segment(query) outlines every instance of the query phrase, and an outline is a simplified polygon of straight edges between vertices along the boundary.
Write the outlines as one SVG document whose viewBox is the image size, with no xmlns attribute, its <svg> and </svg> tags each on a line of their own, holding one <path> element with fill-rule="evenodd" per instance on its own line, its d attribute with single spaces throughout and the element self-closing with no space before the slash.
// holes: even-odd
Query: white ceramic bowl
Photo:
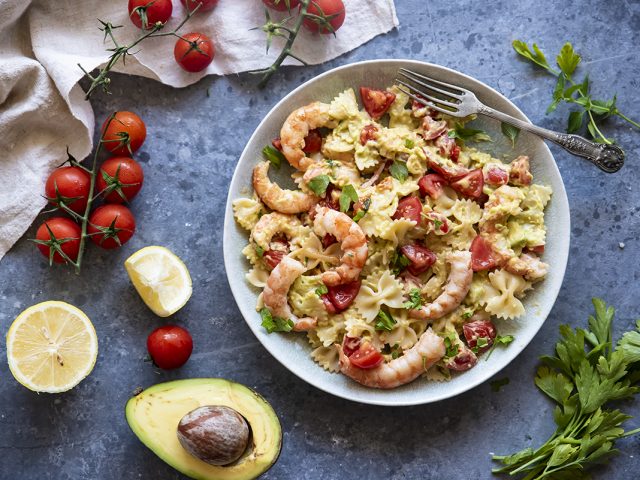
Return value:
<svg viewBox="0 0 640 480">
<path fill-rule="evenodd" d="M 482 144 L 482 148 L 501 158 L 513 160 L 515 153 L 529 155 L 535 182 L 551 186 L 554 194 L 547 208 L 545 218 L 548 229 L 546 250 L 543 258 L 551 267 L 547 278 L 528 293 L 524 302 L 526 314 L 514 321 L 498 321 L 497 326 L 501 335 L 514 334 L 515 340 L 507 348 L 496 348 L 487 362 L 483 357 L 473 369 L 455 376 L 451 381 L 442 383 L 419 379 L 405 386 L 387 391 L 363 387 L 341 374 L 328 373 L 309 357 L 311 348 L 303 334 L 267 334 L 260 324 L 260 318 L 255 309 L 258 292 L 245 281 L 245 274 L 250 267 L 241 252 L 247 241 L 247 234 L 234 220 L 231 202 L 236 198 L 250 195 L 252 167 L 261 159 L 261 149 L 279 135 L 279 128 L 292 110 L 316 100 L 328 102 L 337 94 L 349 87 L 356 89 L 362 85 L 377 88 L 384 88 L 393 84 L 397 70 L 402 66 L 435 78 L 471 89 L 481 101 L 492 107 L 525 120 L 529 120 L 516 106 L 498 92 L 481 82 L 456 71 L 433 64 L 407 60 L 372 60 L 347 65 L 333 69 L 305 83 L 286 96 L 267 114 L 250 139 L 241 156 L 232 179 L 226 206 L 223 243 L 225 266 L 232 293 L 244 318 L 257 338 L 273 356 L 292 372 L 315 387 L 343 398 L 364 403 L 391 406 L 414 405 L 438 401 L 464 392 L 487 380 L 502 369 L 520 353 L 539 330 L 553 306 L 562 284 L 568 257 L 570 233 L 569 205 L 561 176 L 550 151 L 543 141 L 534 136 L 522 133 L 514 151 L 500 132 L 500 124 L 489 119 L 479 118 L 475 123 L 491 134 L 495 142 Z"/>
</svg>

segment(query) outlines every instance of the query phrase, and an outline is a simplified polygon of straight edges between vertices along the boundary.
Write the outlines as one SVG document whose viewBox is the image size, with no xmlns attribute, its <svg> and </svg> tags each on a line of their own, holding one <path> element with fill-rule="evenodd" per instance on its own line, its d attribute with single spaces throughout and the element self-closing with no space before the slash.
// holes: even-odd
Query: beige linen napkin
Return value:
<svg viewBox="0 0 640 480">
<path fill-rule="evenodd" d="M 127 0 L 0 0 L 0 182 L 0 259 L 26 230 L 45 204 L 43 193 L 45 180 L 52 169 L 66 159 L 66 146 L 80 160 L 91 152 L 94 123 L 93 111 L 77 82 L 82 76 L 77 62 L 89 71 L 105 63 L 107 56 L 103 35 L 98 29 L 98 18 L 124 27 L 116 30 L 121 43 L 132 41 L 140 32 L 128 19 Z M 249 29 L 264 24 L 264 8 L 260 0 L 221 0 L 213 12 L 195 15 L 181 32 L 199 31 L 210 36 L 216 47 L 215 60 L 203 73 L 187 73 L 178 67 L 173 58 L 174 37 L 151 39 L 142 44 L 138 53 L 120 71 L 147 77 L 175 87 L 183 87 L 194 83 L 206 75 L 236 73 L 268 66 L 279 51 L 280 39 L 275 40 L 269 56 L 265 56 L 265 39 L 263 31 Z M 336 38 L 303 32 L 297 40 L 294 53 L 311 64 L 319 64 L 351 50 L 398 25 L 393 0 L 344 0 L 347 11 L 346 19 Z M 173 29 L 183 17 L 184 9 L 179 0 L 174 0 L 173 16 L 166 29 Z"/>
</svg>

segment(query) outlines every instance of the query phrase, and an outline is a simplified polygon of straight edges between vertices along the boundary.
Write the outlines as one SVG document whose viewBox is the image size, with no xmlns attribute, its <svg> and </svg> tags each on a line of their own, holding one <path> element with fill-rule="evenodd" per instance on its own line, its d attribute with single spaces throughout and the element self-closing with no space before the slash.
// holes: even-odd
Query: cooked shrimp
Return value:
<svg viewBox="0 0 640 480">
<path fill-rule="evenodd" d="M 469 290 L 473 275 L 473 271 L 471 267 L 471 253 L 468 251 L 458 251 L 449 253 L 446 260 L 451 267 L 447 282 L 442 292 L 433 302 L 418 309 L 410 311 L 411 316 L 422 319 L 433 320 L 440 318 L 457 308 L 462 302 Z"/>
<path fill-rule="evenodd" d="M 342 254 L 339 266 L 322 274 L 322 280 L 328 286 L 332 286 L 352 282 L 358 279 L 360 273 L 367 259 L 368 249 L 366 237 L 360 226 L 344 213 L 325 207 L 317 206 L 314 222 L 314 231 L 321 238 L 328 234 L 334 235 L 341 244 Z"/>
<path fill-rule="evenodd" d="M 294 216 L 274 212 L 264 215 L 260 218 L 252 230 L 251 235 L 251 239 L 259 246 L 265 250 L 269 250 L 272 238 L 278 233 L 284 233 L 288 238 L 293 238 L 297 232 L 298 227 L 302 225 L 299 219 Z"/>
<path fill-rule="evenodd" d="M 258 164 L 253 171 L 253 186 L 259 198 L 271 209 L 281 213 L 290 214 L 295 214 L 307 211 L 320 200 L 315 195 L 297 190 L 289 190 L 283 189 L 276 184 L 271 182 L 268 176 L 268 172 L 270 164 L 266 161 Z"/>
<path fill-rule="evenodd" d="M 510 165 L 510 169 L 509 182 L 514 185 L 521 186 L 527 186 L 531 184 L 533 177 L 530 171 L 530 165 L 528 156 L 518 156 Z"/>
<path fill-rule="evenodd" d="M 331 177 L 333 182 L 338 185 L 347 185 L 345 184 L 357 185 L 361 183 L 361 178 L 359 172 L 355 167 L 346 165 L 339 161 L 333 160 L 330 162 L 318 162 L 306 170 L 303 176 L 303 181 L 306 185 L 314 178 L 320 175 L 327 175 Z"/>
<path fill-rule="evenodd" d="M 291 165 L 298 170 L 305 171 L 316 161 L 311 158 L 307 157 L 303 149 L 305 145 L 305 138 L 309 133 L 309 131 L 320 127 L 335 127 L 335 123 L 331 118 L 329 114 L 329 105 L 324 103 L 314 102 L 313 103 L 297 109 L 291 113 L 282 126 L 280 136 L 282 147 L 282 153 Z"/>
<path fill-rule="evenodd" d="M 292 284 L 300 275 L 306 271 L 306 267 L 299 262 L 286 255 L 272 271 L 267 280 L 263 293 L 263 300 L 264 304 L 273 315 L 285 319 L 291 319 L 294 323 L 294 331 L 304 331 L 312 329 L 317 325 L 317 320 L 312 318 L 298 318 L 292 312 L 288 303 L 288 292 Z"/>
<path fill-rule="evenodd" d="M 546 276 L 548 269 L 548 265 L 540 260 L 536 255 L 529 253 L 524 253 L 519 257 L 513 257 L 505 264 L 504 268 L 511 273 L 521 275 L 527 280 L 534 281 L 542 278 Z"/>
<path fill-rule="evenodd" d="M 410 382 L 414 380 L 421 374 L 442 358 L 445 353 L 444 341 L 429 328 L 422 335 L 414 346 L 404 352 L 402 356 L 389 362 L 370 369 L 362 369 L 352 365 L 350 359 L 345 354 L 341 347 L 339 351 L 340 357 L 340 369 L 342 373 L 364 386 L 383 389 L 391 389 Z"/>
</svg>

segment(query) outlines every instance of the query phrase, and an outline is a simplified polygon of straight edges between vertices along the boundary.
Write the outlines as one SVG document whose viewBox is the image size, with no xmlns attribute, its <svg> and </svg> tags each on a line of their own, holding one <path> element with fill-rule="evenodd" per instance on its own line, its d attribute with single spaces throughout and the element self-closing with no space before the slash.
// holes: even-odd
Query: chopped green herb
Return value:
<svg viewBox="0 0 640 480">
<path fill-rule="evenodd" d="M 401 272 L 408 266 L 412 263 L 408 258 L 398 251 L 396 250 L 392 255 L 390 264 L 392 273 L 395 275 L 397 275 Z"/>
<path fill-rule="evenodd" d="M 397 322 L 391 315 L 383 310 L 380 310 L 375 318 L 378 320 L 375 325 L 375 329 L 379 331 L 385 330 L 386 331 L 391 331 L 393 327 Z"/>
<path fill-rule="evenodd" d="M 328 293 L 328 288 L 324 284 L 319 287 L 315 289 L 315 291 L 316 295 L 320 297 Z"/>
<path fill-rule="evenodd" d="M 408 149 L 413 149 L 415 146 L 415 142 L 411 139 L 407 138 L 405 141 L 405 147 Z"/>
<path fill-rule="evenodd" d="M 439 230 L 442 227 L 443 223 L 441 220 L 435 219 L 434 220 L 434 228 L 435 230 Z"/>
<path fill-rule="evenodd" d="M 459 346 L 457 342 L 456 343 L 457 337 L 457 332 L 450 332 L 445 335 L 443 339 L 446 350 L 445 355 L 446 358 L 452 358 L 456 356 L 459 352 Z"/>
<path fill-rule="evenodd" d="M 491 390 L 494 392 L 499 392 L 502 387 L 507 385 L 510 383 L 510 379 L 507 377 L 503 377 L 505 378 L 497 379 L 495 380 L 490 382 Z"/>
<path fill-rule="evenodd" d="M 262 322 L 261 324 L 269 334 L 276 332 L 289 332 L 293 329 L 294 325 L 293 321 L 290 319 L 285 319 L 278 317 L 274 317 L 269 310 L 265 307 L 260 310 Z"/>
<path fill-rule="evenodd" d="M 394 359 L 399 358 L 403 353 L 402 349 L 400 348 L 399 344 L 395 344 L 393 347 L 389 344 L 385 344 L 382 349 L 381 352 L 383 354 L 388 355 L 390 354 L 393 360 Z"/>
<path fill-rule="evenodd" d="M 419 289 L 414 288 L 409 291 L 409 300 L 404 303 L 403 306 L 406 309 L 417 309 L 421 307 L 423 302 L 422 301 L 421 293 Z"/>
<path fill-rule="evenodd" d="M 260 258 L 262 258 L 264 253 L 264 248 L 258 245 L 256 245 L 255 248 L 255 250 L 257 254 Z"/>
<path fill-rule="evenodd" d="M 339 198 L 340 212 L 346 213 L 349 209 L 352 202 L 354 203 L 358 202 L 358 196 L 356 191 L 354 187 L 350 184 L 343 187 L 341 194 Z"/>
<path fill-rule="evenodd" d="M 323 196 L 326 192 L 327 188 L 330 183 L 330 177 L 327 175 L 318 175 L 310 180 L 308 184 L 309 188 L 318 196 Z"/>
<path fill-rule="evenodd" d="M 371 204 L 371 199 L 369 198 L 365 198 L 362 202 L 362 206 L 353 218 L 353 221 L 357 223 L 360 219 L 362 219 L 369 209 Z"/>
<path fill-rule="evenodd" d="M 516 127 L 506 123 L 501 123 L 501 130 L 504 136 L 505 136 L 510 140 L 512 144 L 512 148 L 514 148 L 518 137 L 520 132 L 520 129 Z"/>
<path fill-rule="evenodd" d="M 400 160 L 395 160 L 389 168 L 389 171 L 393 178 L 395 178 L 402 183 L 406 180 L 409 174 L 408 170 L 406 166 L 405 162 L 399 161 Z"/>
<path fill-rule="evenodd" d="M 262 153 L 263 155 L 274 167 L 279 168 L 282 162 L 286 162 L 286 159 L 282 153 L 278 150 L 272 146 L 268 145 L 263 148 Z"/>
<path fill-rule="evenodd" d="M 497 335 L 492 346 L 488 352 L 487 356 L 486 356 L 485 360 L 488 360 L 496 346 L 501 345 L 507 345 L 511 343 L 514 339 L 515 338 L 511 335 L 501 336 L 502 335 Z"/>
<path fill-rule="evenodd" d="M 467 128 L 462 123 L 456 122 L 454 128 L 448 132 L 448 136 L 452 138 L 457 138 L 464 142 L 467 141 L 481 142 L 484 141 L 491 141 L 491 137 L 484 131 L 479 129 Z"/>
<path fill-rule="evenodd" d="M 473 314 L 474 313 L 473 310 L 468 310 L 461 315 L 462 319 L 469 319 Z"/>
</svg>

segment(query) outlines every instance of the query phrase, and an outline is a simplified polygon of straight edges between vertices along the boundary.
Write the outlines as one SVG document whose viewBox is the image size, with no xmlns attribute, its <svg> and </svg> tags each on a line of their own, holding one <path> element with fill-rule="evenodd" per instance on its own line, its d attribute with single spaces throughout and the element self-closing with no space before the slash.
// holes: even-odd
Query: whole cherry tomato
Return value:
<svg viewBox="0 0 640 480">
<path fill-rule="evenodd" d="M 283 12 L 284 11 L 289 11 L 299 6 L 299 0 L 262 0 L 263 4 L 270 8 L 274 10 Z"/>
<path fill-rule="evenodd" d="M 59 206 L 61 202 L 74 212 L 82 214 L 85 210 L 89 194 L 90 184 L 90 176 L 83 168 L 76 166 L 66 166 L 55 169 L 48 178 L 45 187 L 46 197 L 52 205 Z"/>
<path fill-rule="evenodd" d="M 114 112 L 114 118 L 108 117 L 103 124 L 101 130 L 103 133 L 103 142 L 106 149 L 116 155 L 129 156 L 140 148 L 144 142 L 146 137 L 146 126 L 140 117 L 134 113 L 126 111 Z"/>
<path fill-rule="evenodd" d="M 200 5 L 197 11 L 198 13 L 201 12 L 211 11 L 218 3 L 218 0 L 181 0 L 182 4 L 190 11 L 194 11 L 193 10 Z"/>
<path fill-rule="evenodd" d="M 174 56 L 177 63 L 185 70 L 189 72 L 199 72 L 205 69 L 213 60 L 215 53 L 215 48 L 211 40 L 206 35 L 199 33 L 188 33 L 179 38 L 174 47 Z"/>
<path fill-rule="evenodd" d="M 156 365 L 163 369 L 174 369 L 180 367 L 186 363 L 192 353 L 193 347 L 192 337 L 186 329 L 175 325 L 166 325 L 155 330 L 148 336 L 147 343 L 147 347 L 149 354 Z"/>
<path fill-rule="evenodd" d="M 104 162 L 100 168 L 96 181 L 96 188 L 97 192 L 102 192 L 105 201 L 112 203 L 119 203 L 130 202 L 138 193 L 142 187 L 144 179 L 144 174 L 142 168 L 139 163 L 128 157 L 111 157 Z"/>
<path fill-rule="evenodd" d="M 146 24 L 145 28 L 149 30 L 153 28 L 155 24 L 159 22 L 164 24 L 170 19 L 172 12 L 172 0 L 129 0 L 128 5 L 129 16 L 133 24 L 139 28 L 143 28 L 143 24 Z M 146 18 L 146 22 L 143 22 L 143 18 Z"/>
<path fill-rule="evenodd" d="M 344 21 L 346 13 L 345 7 L 342 0 L 314 0 L 308 5 L 307 13 L 324 18 L 330 23 L 331 29 L 325 25 L 321 25 L 317 19 L 311 18 L 305 18 L 303 22 L 304 27 L 313 32 L 318 32 L 322 34 L 328 34 L 335 33 L 342 25 Z"/>
<path fill-rule="evenodd" d="M 91 240 L 97 245 L 105 249 L 112 249 L 117 248 L 125 244 L 133 235 L 135 231 L 136 225 L 134 216 L 128 208 L 122 205 L 116 204 L 108 204 L 97 208 L 90 216 L 87 230 L 90 235 Z"/>
<path fill-rule="evenodd" d="M 36 245 L 40 252 L 51 261 L 57 263 L 66 263 L 67 260 L 57 251 L 58 247 L 72 262 L 77 259 L 80 245 L 81 229 L 73 220 L 65 217 L 54 217 L 45 221 L 38 229 L 36 233 Z"/>
</svg>

